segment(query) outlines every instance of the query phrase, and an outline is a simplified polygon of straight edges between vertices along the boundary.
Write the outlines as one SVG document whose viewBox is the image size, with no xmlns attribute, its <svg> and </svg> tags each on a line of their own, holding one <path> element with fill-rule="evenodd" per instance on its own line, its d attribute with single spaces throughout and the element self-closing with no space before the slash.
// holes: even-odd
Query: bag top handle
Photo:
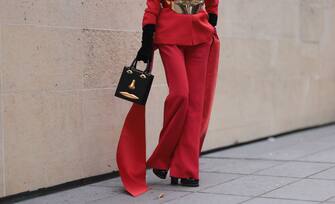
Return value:
<svg viewBox="0 0 335 204">
<path fill-rule="evenodd" d="M 153 59 L 153 55 L 152 55 L 148 62 L 145 64 L 147 64 L 145 70 L 144 69 L 143 73 L 151 73 L 152 69 L 152 66 L 153 62 L 152 64 Z M 132 68 L 136 69 L 138 60 L 136 58 L 135 56 L 135 58 L 131 64 L 130 68 L 134 69 Z"/>
</svg>

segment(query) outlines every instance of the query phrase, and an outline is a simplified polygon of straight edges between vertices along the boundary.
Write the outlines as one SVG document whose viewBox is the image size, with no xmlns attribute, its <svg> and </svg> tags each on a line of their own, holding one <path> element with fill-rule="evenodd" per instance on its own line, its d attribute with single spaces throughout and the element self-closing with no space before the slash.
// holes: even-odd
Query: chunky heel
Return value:
<svg viewBox="0 0 335 204">
<path fill-rule="evenodd" d="M 181 178 L 181 184 L 182 186 L 193 187 L 198 187 L 199 185 L 199 179 L 187 178 Z"/>
<path fill-rule="evenodd" d="M 171 185 L 178 185 L 179 183 L 179 178 L 175 177 L 171 177 Z"/>
<path fill-rule="evenodd" d="M 169 170 L 157 169 L 153 168 L 153 173 L 157 176 L 162 179 L 165 179 L 167 175 L 168 171 Z"/>
</svg>

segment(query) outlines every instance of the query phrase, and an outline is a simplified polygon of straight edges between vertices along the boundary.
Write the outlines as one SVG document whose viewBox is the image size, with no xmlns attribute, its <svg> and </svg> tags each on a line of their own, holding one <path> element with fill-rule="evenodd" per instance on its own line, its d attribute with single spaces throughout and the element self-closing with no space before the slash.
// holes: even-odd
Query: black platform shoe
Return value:
<svg viewBox="0 0 335 204">
<path fill-rule="evenodd" d="M 168 171 L 169 170 L 157 169 L 153 168 L 153 173 L 157 176 L 162 179 L 165 179 L 167 175 Z"/>
<path fill-rule="evenodd" d="M 181 178 L 175 177 L 171 177 L 171 185 L 177 185 L 179 184 L 179 180 L 180 178 L 180 183 L 182 186 L 193 187 L 198 187 L 199 185 L 199 179 L 187 178 Z"/>
<path fill-rule="evenodd" d="M 172 177 L 171 175 L 171 185 L 178 185 L 179 183 L 179 178 L 175 177 Z"/>
</svg>

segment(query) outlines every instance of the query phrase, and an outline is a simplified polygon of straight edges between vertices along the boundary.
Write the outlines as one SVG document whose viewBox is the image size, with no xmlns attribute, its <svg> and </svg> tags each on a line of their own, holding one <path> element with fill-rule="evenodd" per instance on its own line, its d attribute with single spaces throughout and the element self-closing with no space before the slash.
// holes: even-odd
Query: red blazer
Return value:
<svg viewBox="0 0 335 204">
<path fill-rule="evenodd" d="M 169 8 L 162 8 L 160 4 L 160 0 L 147 0 L 147 6 L 145 10 L 142 22 L 142 27 L 147 24 L 156 24 L 156 29 L 154 39 L 154 44 L 166 44 L 189 45 L 193 45 L 205 42 L 211 39 L 215 29 L 208 21 L 208 13 L 213 13 L 218 15 L 218 6 L 219 0 L 205 0 L 205 5 L 206 9 L 199 12 L 199 13 L 191 15 L 185 14 L 180 14 L 176 13 Z"/>
</svg>

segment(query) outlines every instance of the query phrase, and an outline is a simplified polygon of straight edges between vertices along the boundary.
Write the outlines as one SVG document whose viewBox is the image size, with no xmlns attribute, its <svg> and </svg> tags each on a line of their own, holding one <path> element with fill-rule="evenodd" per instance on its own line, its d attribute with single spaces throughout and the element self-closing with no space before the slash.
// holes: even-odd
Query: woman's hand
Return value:
<svg viewBox="0 0 335 204">
<path fill-rule="evenodd" d="M 153 34 L 155 31 L 155 24 L 148 24 L 143 26 L 142 39 L 142 45 L 140 49 L 138 51 L 136 58 L 136 60 L 141 61 L 145 62 L 143 63 L 148 63 L 153 53 Z"/>
<path fill-rule="evenodd" d="M 217 21 L 218 17 L 217 15 L 213 13 L 209 13 L 209 17 L 208 20 L 210 24 L 214 27 L 217 25 Z"/>
</svg>

